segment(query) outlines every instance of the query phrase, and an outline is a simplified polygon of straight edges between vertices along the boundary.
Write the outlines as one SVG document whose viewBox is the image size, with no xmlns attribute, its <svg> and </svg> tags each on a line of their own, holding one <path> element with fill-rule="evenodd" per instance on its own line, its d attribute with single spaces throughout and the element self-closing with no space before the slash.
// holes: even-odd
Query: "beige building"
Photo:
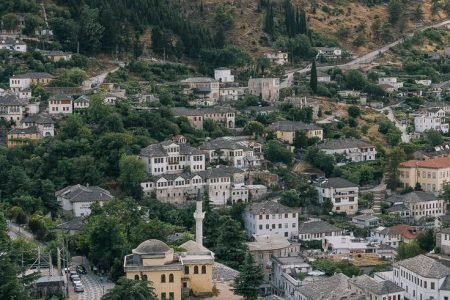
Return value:
<svg viewBox="0 0 450 300">
<path fill-rule="evenodd" d="M 216 107 L 196 109 L 191 109 L 183 107 L 177 107 L 172 110 L 175 116 L 180 117 L 186 117 L 189 123 L 193 128 L 198 129 L 203 129 L 203 122 L 209 119 L 223 124 L 226 128 L 230 128 L 230 129 L 235 127 L 235 116 L 236 114 L 234 109 L 230 107 Z"/>
<path fill-rule="evenodd" d="M 184 88 L 184 93 L 193 95 L 198 99 L 194 102 L 199 105 L 210 106 L 215 105 L 219 99 L 219 81 L 206 77 L 195 77 L 191 78 L 188 78 L 180 82 L 186 86 L 185 90 Z"/>
<path fill-rule="evenodd" d="M 10 148 L 21 145 L 38 142 L 42 137 L 37 127 L 31 127 L 27 128 L 15 128 L 10 130 L 7 135 L 7 147 Z"/>
<path fill-rule="evenodd" d="M 248 90 L 251 95 L 262 97 L 260 98 L 265 101 L 274 102 L 279 100 L 279 96 L 280 82 L 279 78 L 250 78 L 248 82 Z"/>
<path fill-rule="evenodd" d="M 316 190 L 318 191 L 319 199 L 319 203 L 324 203 L 329 199 L 333 205 L 332 212 L 342 213 L 344 212 L 349 215 L 354 215 L 358 210 L 359 186 L 343 178 L 337 177 L 327 179 L 316 186 Z"/>
<path fill-rule="evenodd" d="M 411 160 L 401 163 L 398 168 L 399 174 L 399 179 L 404 188 L 410 187 L 415 188 L 416 184 L 420 184 L 422 190 L 429 192 L 438 193 L 442 190 L 445 184 L 450 181 L 450 157 L 440 157 L 427 160 Z"/>
<path fill-rule="evenodd" d="M 318 138 L 319 140 L 323 140 L 323 129 L 313 124 L 307 124 L 300 121 L 281 121 L 273 123 L 268 127 L 275 131 L 278 139 L 286 142 L 291 145 L 294 143 L 296 132 L 304 132 L 308 138 Z"/>
</svg>

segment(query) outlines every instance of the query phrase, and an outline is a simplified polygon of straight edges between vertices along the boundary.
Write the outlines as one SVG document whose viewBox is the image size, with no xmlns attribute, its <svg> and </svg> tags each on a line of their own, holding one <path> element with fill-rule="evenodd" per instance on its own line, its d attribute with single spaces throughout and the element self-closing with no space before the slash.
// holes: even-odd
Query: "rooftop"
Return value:
<svg viewBox="0 0 450 300">
<path fill-rule="evenodd" d="M 8 134 L 39 134 L 39 132 L 38 128 L 33 126 L 34 127 L 22 128 L 14 128 L 9 131 Z"/>
<path fill-rule="evenodd" d="M 394 293 L 399 293 L 404 291 L 404 289 L 398 286 L 393 282 L 389 280 L 377 281 L 371 277 L 367 275 L 361 275 L 351 279 L 348 281 L 363 290 L 367 290 L 377 295 L 384 295 Z"/>
<path fill-rule="evenodd" d="M 110 192 L 104 189 L 97 186 L 85 186 L 78 184 L 77 185 L 69 186 L 62 189 L 56 192 L 55 194 L 57 197 L 61 197 L 67 199 L 71 202 L 84 202 L 103 201 L 107 201 L 112 199 L 113 197 Z"/>
<path fill-rule="evenodd" d="M 25 106 L 26 104 L 26 102 L 18 98 L 15 94 L 11 94 L 7 93 L 2 96 L 0 96 L 0 106 Z"/>
<path fill-rule="evenodd" d="M 22 123 L 28 123 L 45 124 L 53 124 L 55 123 L 51 117 L 49 116 L 44 115 L 40 115 L 34 114 L 36 115 L 30 115 L 26 117 L 22 120 Z"/>
<path fill-rule="evenodd" d="M 141 150 L 140 155 L 146 157 L 165 157 L 169 156 L 169 152 L 164 148 L 164 146 L 168 146 L 172 144 L 178 145 L 181 156 L 182 155 L 202 155 L 203 153 L 199 150 L 198 149 L 187 144 L 182 143 L 178 143 L 171 141 L 167 141 L 160 143 L 156 144 L 152 144 Z"/>
<path fill-rule="evenodd" d="M 329 139 L 318 145 L 319 150 L 320 149 L 326 149 L 335 150 L 340 149 L 359 148 L 370 148 L 375 147 L 371 144 L 358 139 L 352 138 L 343 138 L 341 139 Z"/>
<path fill-rule="evenodd" d="M 439 279 L 448 276 L 450 273 L 450 268 L 435 260 L 427 256 L 423 255 L 418 255 L 418 256 L 400 261 L 394 264 L 394 266 L 400 266 L 405 268 L 412 272 L 424 277 L 429 278 L 434 278 Z"/>
<path fill-rule="evenodd" d="M 387 202 L 396 203 L 411 203 L 426 202 L 438 200 L 438 199 L 434 194 L 421 191 L 415 191 L 408 193 L 404 194 L 394 195 L 386 199 Z"/>
<path fill-rule="evenodd" d="M 353 219 L 364 221 L 374 220 L 378 220 L 380 219 L 376 216 L 367 214 L 362 214 L 364 215 L 358 215 L 353 217 Z"/>
<path fill-rule="evenodd" d="M 299 287 L 298 291 L 308 299 L 317 299 L 324 300 L 341 299 L 351 294 L 351 292 L 349 289 L 348 282 L 349 278 L 345 275 L 341 273 L 337 273 L 337 274 L 325 279 L 312 282 Z"/>
<path fill-rule="evenodd" d="M 283 205 L 277 202 L 268 200 L 270 201 L 256 202 L 252 203 L 251 205 L 247 206 L 246 211 L 247 212 L 251 214 L 257 215 L 264 214 L 291 213 L 295 213 L 299 211 L 298 210 Z"/>
<path fill-rule="evenodd" d="M 339 177 L 335 177 L 333 178 L 329 178 L 327 179 L 323 182 L 318 185 L 322 188 L 344 188 L 355 187 L 359 187 L 358 185 L 351 182 L 343 178 Z"/>
<path fill-rule="evenodd" d="M 299 130 L 321 130 L 321 128 L 313 124 L 307 124 L 303 122 L 299 121 L 280 121 L 278 122 L 273 123 L 268 127 L 275 130 L 277 130 L 291 132 Z"/>
<path fill-rule="evenodd" d="M 236 110 L 230 107 L 216 106 L 218 107 L 208 107 L 195 109 L 183 107 L 175 107 L 172 109 L 173 113 L 177 116 L 203 116 L 204 114 L 217 113 L 234 113 L 235 111 Z"/>
<path fill-rule="evenodd" d="M 255 241 L 251 242 L 248 242 L 247 245 L 249 249 L 249 251 L 269 251 L 277 249 L 281 249 L 289 247 L 291 244 L 287 239 L 279 237 L 273 236 L 255 236 Z"/>
<path fill-rule="evenodd" d="M 14 75 L 13 78 L 20 79 L 29 79 L 27 78 L 35 79 L 50 78 L 54 78 L 54 76 L 48 73 L 42 72 L 33 72 L 31 73 L 30 73 Z"/>
<path fill-rule="evenodd" d="M 450 167 L 450 156 L 448 157 L 442 157 L 434 158 L 426 160 L 411 160 L 401 163 L 400 163 L 399 167 L 409 168 L 413 168 L 418 167 L 436 169 Z"/>
<path fill-rule="evenodd" d="M 343 231 L 342 229 L 335 226 L 324 221 L 311 221 L 307 222 L 304 222 L 300 224 L 299 229 L 299 234 L 317 233 L 330 232 L 339 232 Z"/>
<path fill-rule="evenodd" d="M 160 253 L 164 253 L 170 250 L 170 248 L 168 245 L 161 241 L 156 239 L 150 239 L 143 242 L 134 249 L 132 251 L 133 254 L 141 255 L 152 254 Z"/>
</svg>

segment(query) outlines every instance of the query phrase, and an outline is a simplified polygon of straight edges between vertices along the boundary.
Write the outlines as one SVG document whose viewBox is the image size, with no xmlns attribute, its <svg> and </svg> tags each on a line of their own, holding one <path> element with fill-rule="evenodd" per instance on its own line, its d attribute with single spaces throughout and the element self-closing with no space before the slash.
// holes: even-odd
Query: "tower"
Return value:
<svg viewBox="0 0 450 300">
<path fill-rule="evenodd" d="M 195 234 L 196 238 L 196 243 L 200 245 L 203 245 L 203 220 L 205 216 L 205 212 L 202 211 L 202 199 L 201 192 L 199 189 L 198 192 L 196 204 L 196 209 L 194 213 L 194 217 L 196 222 L 196 230 Z"/>
</svg>

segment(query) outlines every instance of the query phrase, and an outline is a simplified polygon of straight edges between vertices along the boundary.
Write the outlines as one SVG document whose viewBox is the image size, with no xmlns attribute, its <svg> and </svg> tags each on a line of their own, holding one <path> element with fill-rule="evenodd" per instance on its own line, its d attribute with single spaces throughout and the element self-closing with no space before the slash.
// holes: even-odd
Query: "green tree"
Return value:
<svg viewBox="0 0 450 300">
<path fill-rule="evenodd" d="M 419 235 L 416 240 L 419 246 L 424 252 L 428 252 L 434 249 L 435 245 L 436 245 L 436 241 L 434 233 L 432 229 L 428 229 L 420 234 Z"/>
<path fill-rule="evenodd" d="M 290 164 L 292 161 L 294 157 L 293 158 L 293 153 L 285 146 L 279 142 L 274 140 L 271 140 L 265 144 L 263 148 L 265 155 L 267 159 L 275 163 L 277 162 L 281 162 L 286 164 Z"/>
<path fill-rule="evenodd" d="M 396 24 L 399 20 L 402 14 L 403 6 L 401 0 L 390 0 L 388 7 L 389 17 L 389 22 L 392 24 Z"/>
<path fill-rule="evenodd" d="M 236 278 L 233 286 L 234 288 L 234 294 L 243 296 L 247 300 L 257 300 L 259 293 L 259 286 L 262 284 L 264 277 L 261 267 L 255 264 L 254 260 L 251 254 L 247 253 L 244 261 L 239 270 L 240 272 Z"/>
<path fill-rule="evenodd" d="M 423 19 L 423 12 L 421 4 L 418 4 L 413 12 L 413 19 L 417 22 L 421 22 Z"/>
<path fill-rule="evenodd" d="M 360 116 L 361 112 L 360 108 L 357 106 L 351 105 L 353 106 L 349 106 L 347 110 L 350 117 L 354 118 L 358 118 Z"/>
<path fill-rule="evenodd" d="M 281 195 L 280 203 L 289 207 L 300 207 L 304 206 L 304 204 L 299 194 L 296 190 L 292 189 L 293 190 L 284 191 Z"/>
<path fill-rule="evenodd" d="M 84 52 L 90 54 L 97 53 L 100 49 L 101 44 L 100 42 L 103 36 L 104 28 L 99 22 L 99 9 L 93 9 L 86 5 L 84 5 L 81 10 L 80 19 L 80 28 L 79 37 L 80 49 Z"/>
<path fill-rule="evenodd" d="M 270 2 L 266 7 L 266 11 L 264 25 L 264 31 L 267 33 L 271 35 L 274 33 L 274 21 L 273 6 Z"/>
<path fill-rule="evenodd" d="M 253 135 L 257 137 L 262 136 L 262 135 L 264 132 L 264 125 L 257 121 L 250 121 L 244 128 L 244 133 L 248 135 Z"/>
<path fill-rule="evenodd" d="M 438 14 L 441 7 L 440 1 L 438 0 L 432 0 L 431 2 L 431 6 L 430 11 L 432 16 L 434 16 Z"/>
<path fill-rule="evenodd" d="M 245 241 L 245 237 L 243 232 L 241 229 L 240 223 L 228 216 L 225 216 L 219 229 L 219 234 L 215 248 L 215 252 L 218 260 L 231 267 L 237 269 L 242 263 L 245 257 L 246 248 Z"/>
<path fill-rule="evenodd" d="M 442 145 L 443 141 L 443 138 L 440 132 L 436 130 L 432 129 L 432 130 L 427 131 L 426 135 L 426 139 L 428 143 L 431 147 Z"/>
<path fill-rule="evenodd" d="M 387 187 L 393 191 L 395 191 L 398 187 L 400 185 L 399 176 L 398 165 L 406 159 L 406 156 L 404 152 L 401 148 L 397 147 L 395 147 L 392 151 L 388 158 L 388 160 L 386 166 L 386 181 Z"/>
<path fill-rule="evenodd" d="M 294 145 L 296 149 L 302 149 L 306 148 L 309 144 L 309 140 L 305 132 L 301 131 L 296 131 L 293 145 Z"/>
<path fill-rule="evenodd" d="M 313 60 L 311 68 L 310 81 L 310 86 L 311 90 L 315 93 L 317 92 L 318 83 L 317 78 L 317 73 L 316 62 L 317 61 Z"/>
<path fill-rule="evenodd" d="M 104 300 L 126 300 L 130 299 L 149 300 L 157 300 L 158 298 L 154 292 L 151 286 L 151 282 L 143 280 L 133 280 L 124 278 L 120 278 L 114 288 L 106 293 L 101 299 Z"/>
<path fill-rule="evenodd" d="M 422 250 L 416 241 L 415 241 L 408 244 L 404 243 L 400 244 L 398 248 L 397 249 L 397 254 L 396 259 L 399 260 L 403 260 L 409 258 L 414 257 L 424 252 Z"/>
<path fill-rule="evenodd" d="M 147 175 L 146 171 L 146 167 L 145 163 L 136 156 L 128 155 L 124 155 L 120 158 L 119 165 L 120 172 L 119 181 L 122 189 L 126 194 L 138 199 L 142 199 L 142 189 L 140 183 L 145 180 Z"/>
</svg>

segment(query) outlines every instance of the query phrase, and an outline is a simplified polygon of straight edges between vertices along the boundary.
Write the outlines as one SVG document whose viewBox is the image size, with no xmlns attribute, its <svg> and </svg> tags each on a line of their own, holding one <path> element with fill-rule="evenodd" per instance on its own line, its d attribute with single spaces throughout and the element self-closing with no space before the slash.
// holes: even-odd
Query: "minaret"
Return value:
<svg viewBox="0 0 450 300">
<path fill-rule="evenodd" d="M 194 217 L 196 222 L 196 230 L 195 234 L 196 238 L 196 243 L 200 244 L 198 245 L 203 245 L 203 220 L 205 216 L 205 212 L 202 211 L 202 199 L 201 192 L 199 189 L 198 192 L 196 204 L 196 209 L 194 213 Z"/>
</svg>

